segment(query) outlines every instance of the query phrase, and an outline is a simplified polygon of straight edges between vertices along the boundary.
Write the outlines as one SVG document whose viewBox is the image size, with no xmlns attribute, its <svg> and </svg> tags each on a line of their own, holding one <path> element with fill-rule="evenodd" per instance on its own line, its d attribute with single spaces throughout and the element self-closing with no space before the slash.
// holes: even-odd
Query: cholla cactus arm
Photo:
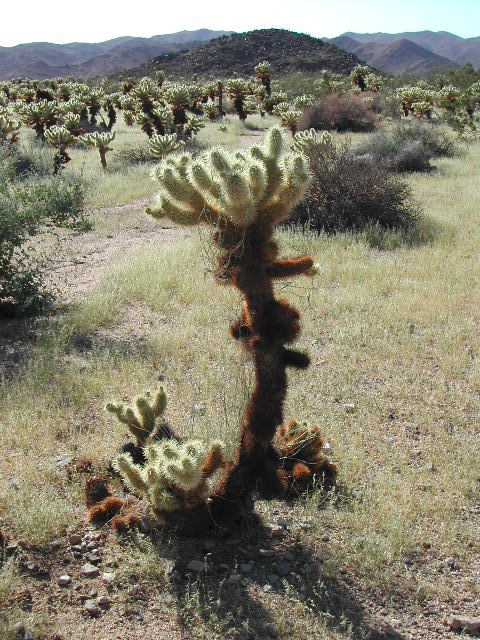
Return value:
<svg viewBox="0 0 480 640">
<path fill-rule="evenodd" d="M 352 85 L 362 91 L 366 91 L 366 80 L 367 76 L 371 73 L 371 69 L 367 65 L 363 65 L 357 64 L 350 74 L 350 77 Z"/>
<path fill-rule="evenodd" d="M 219 111 L 217 103 L 209 102 L 205 104 L 203 104 L 202 109 L 207 118 L 211 121 L 217 119 L 219 115 Z"/>
<path fill-rule="evenodd" d="M 135 121 L 147 135 L 150 139 L 154 135 L 153 126 L 153 120 L 151 116 L 141 111 L 136 117 Z"/>
<path fill-rule="evenodd" d="M 272 68 L 271 64 L 267 61 L 263 61 L 255 66 L 256 77 L 260 80 L 266 91 L 266 95 L 269 96 L 271 95 L 271 86 Z"/>
<path fill-rule="evenodd" d="M 173 133 L 174 134 L 158 135 L 154 135 L 150 140 L 149 150 L 151 155 L 158 158 L 161 158 L 169 154 L 179 150 L 184 146 L 184 142 L 177 139 L 177 134 Z"/>
<path fill-rule="evenodd" d="M 302 112 L 297 110 L 293 110 L 289 108 L 289 109 L 281 112 L 279 117 L 280 117 L 283 126 L 289 129 L 293 137 L 297 130 L 298 123 L 302 116 Z"/>
<path fill-rule="evenodd" d="M 156 426 L 156 422 L 164 413 L 166 408 L 167 402 L 166 394 L 164 388 L 160 387 L 156 393 L 152 401 L 149 392 L 143 396 L 139 396 L 134 400 L 135 408 L 126 406 L 123 404 L 107 403 L 106 410 L 114 414 L 121 423 L 127 425 L 129 429 L 136 439 L 139 447 L 143 446 L 153 434 Z"/>
<path fill-rule="evenodd" d="M 70 112 L 66 112 L 63 116 L 63 126 L 73 135 L 77 136 L 84 132 L 80 125 L 80 115 L 76 113 Z"/>
<path fill-rule="evenodd" d="M 135 119 L 135 115 L 133 111 L 128 110 L 124 110 L 123 113 L 123 118 L 126 125 L 130 127 L 133 126 L 134 121 Z"/>
</svg>

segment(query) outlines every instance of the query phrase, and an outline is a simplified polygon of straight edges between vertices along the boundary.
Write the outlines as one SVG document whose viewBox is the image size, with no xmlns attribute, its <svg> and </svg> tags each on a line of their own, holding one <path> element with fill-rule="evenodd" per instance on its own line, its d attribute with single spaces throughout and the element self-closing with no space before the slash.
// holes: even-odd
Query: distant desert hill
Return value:
<svg viewBox="0 0 480 640">
<path fill-rule="evenodd" d="M 197 47 L 209 40 L 231 33 L 227 31 L 214 31 L 206 29 L 201 29 L 194 31 L 182 31 L 177 33 L 154 36 L 150 38 L 141 38 L 126 36 L 99 43 L 80 43 L 56 44 L 43 42 L 22 44 L 12 47 L 0 47 L 0 80 L 23 77 L 40 79 L 71 75 L 79 77 L 89 77 L 97 75 L 109 75 L 130 67 L 134 67 L 165 52 L 180 51 Z"/>
<path fill-rule="evenodd" d="M 337 46 L 353 53 L 371 66 L 392 74 L 403 74 L 407 72 L 423 75 L 435 70 L 458 67 L 458 64 L 429 50 L 414 42 L 405 38 L 396 39 L 389 43 L 368 42 L 364 43 L 356 41 L 351 36 L 343 35 L 330 41 Z"/>
<path fill-rule="evenodd" d="M 458 65 L 462 66 L 469 62 L 476 68 L 480 68 L 480 37 L 464 38 L 445 31 L 434 32 L 428 31 L 410 32 L 406 32 L 393 34 L 383 33 L 366 33 L 362 34 L 353 32 L 347 32 L 332 40 L 335 41 L 346 38 L 362 44 L 390 45 L 396 41 L 406 39 L 441 57 L 449 60 Z M 349 45 L 346 50 L 353 50 Z"/>
<path fill-rule="evenodd" d="M 128 72 L 129 75 L 138 76 L 145 75 L 157 69 L 164 69 L 167 75 L 187 78 L 195 74 L 199 76 L 226 76 L 235 72 L 244 75 L 252 75 L 255 64 L 266 59 L 271 63 L 274 73 L 281 74 L 297 71 L 317 71 L 325 69 L 344 74 L 348 74 L 359 61 L 356 56 L 318 38 L 281 29 L 264 29 L 241 33 L 235 33 L 212 40 L 202 46 L 191 51 L 165 54 L 157 57 L 152 61 Z"/>
</svg>

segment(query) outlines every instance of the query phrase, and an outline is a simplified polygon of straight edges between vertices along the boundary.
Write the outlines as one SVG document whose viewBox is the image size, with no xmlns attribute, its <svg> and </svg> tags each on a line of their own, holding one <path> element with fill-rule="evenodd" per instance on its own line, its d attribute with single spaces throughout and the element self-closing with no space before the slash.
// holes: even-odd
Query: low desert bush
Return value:
<svg viewBox="0 0 480 640">
<path fill-rule="evenodd" d="M 418 220 L 418 211 L 413 201 L 410 188 L 405 181 L 398 176 L 390 174 L 382 166 L 358 160 L 352 153 L 349 142 L 344 142 L 337 145 L 331 145 L 325 149 L 309 152 L 313 178 L 307 197 L 295 208 L 290 221 L 295 225 L 318 232 L 335 232 L 349 230 L 363 230 L 376 226 L 388 229 L 406 229 Z"/>
<path fill-rule="evenodd" d="M 441 126 L 416 121 L 399 123 L 389 130 L 374 132 L 357 150 L 357 156 L 364 161 L 376 164 L 380 163 L 390 171 L 400 172 L 405 171 L 423 171 L 431 169 L 430 159 L 438 157 L 454 155 L 455 147 L 453 140 Z"/>
<path fill-rule="evenodd" d="M 87 225 L 83 213 L 83 189 L 79 182 L 71 178 L 39 174 L 34 171 L 24 172 L 24 164 L 16 146 L 2 144 L 0 148 L 0 315 L 28 315 L 41 310 L 48 303 L 50 296 L 43 286 L 41 261 L 35 258 L 34 248 L 28 245 L 28 240 L 43 230 L 52 229 L 56 227 L 83 228 Z"/>
<path fill-rule="evenodd" d="M 298 126 L 299 131 L 312 128 L 319 130 L 354 131 L 352 132 L 372 131 L 375 125 L 376 115 L 368 102 L 364 101 L 362 97 L 347 93 L 343 94 L 333 93 L 320 100 L 316 105 L 306 108 Z"/>
<path fill-rule="evenodd" d="M 155 161 L 150 152 L 148 142 L 143 143 L 130 146 L 125 146 L 122 148 L 114 150 L 113 159 L 115 165 L 129 166 L 151 162 Z"/>
</svg>

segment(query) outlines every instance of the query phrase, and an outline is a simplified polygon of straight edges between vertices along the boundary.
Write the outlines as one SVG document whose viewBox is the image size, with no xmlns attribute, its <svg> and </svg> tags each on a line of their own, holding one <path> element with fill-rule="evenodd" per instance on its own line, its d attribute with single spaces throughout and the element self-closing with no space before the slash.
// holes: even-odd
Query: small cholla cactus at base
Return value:
<svg viewBox="0 0 480 640">
<path fill-rule="evenodd" d="M 299 423 L 294 420 L 290 420 L 279 428 L 273 441 L 274 448 L 279 456 L 281 464 L 280 475 L 287 484 L 290 495 L 298 495 L 316 484 L 334 484 L 336 476 L 336 466 L 328 460 L 325 454 L 327 450 L 327 445 L 322 437 L 318 426 L 309 426 L 307 422 Z"/>
<path fill-rule="evenodd" d="M 214 488 L 214 475 L 225 463 L 223 442 L 213 441 L 208 448 L 201 440 L 188 440 L 182 444 L 170 439 L 146 445 L 145 450 L 145 465 L 136 465 L 128 453 L 121 455 L 115 459 L 113 465 L 133 493 L 147 499 L 158 520 L 162 523 L 162 513 L 191 508 L 203 501 L 211 494 Z"/>
<path fill-rule="evenodd" d="M 108 145 L 115 139 L 115 133 L 106 132 L 102 133 L 95 132 L 82 135 L 78 139 L 84 146 L 91 147 L 95 147 L 98 149 L 103 169 L 105 170 L 107 166 L 106 161 L 106 153 L 112 149 Z"/>
</svg>

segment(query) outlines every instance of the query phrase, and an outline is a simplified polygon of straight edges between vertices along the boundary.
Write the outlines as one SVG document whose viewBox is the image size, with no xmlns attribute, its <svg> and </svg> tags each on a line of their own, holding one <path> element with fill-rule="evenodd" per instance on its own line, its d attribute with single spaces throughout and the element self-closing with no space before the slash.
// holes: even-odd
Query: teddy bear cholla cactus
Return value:
<svg viewBox="0 0 480 640">
<path fill-rule="evenodd" d="M 149 150 L 151 155 L 158 158 L 161 158 L 182 148 L 185 142 L 177 140 L 177 134 L 173 133 L 174 134 L 167 134 L 162 136 L 158 135 L 154 135 L 150 140 Z"/>
<path fill-rule="evenodd" d="M 106 409 L 115 415 L 121 423 L 126 425 L 135 438 L 135 443 L 128 442 L 121 454 L 113 462 L 113 467 L 133 494 L 147 501 L 156 524 L 164 524 L 168 513 L 184 509 L 190 509 L 205 501 L 213 490 L 216 472 L 225 465 L 224 444 L 219 441 L 212 441 L 209 446 L 199 440 L 192 439 L 182 442 L 172 437 L 169 427 L 163 420 L 167 400 L 164 388 L 160 388 L 153 396 L 149 393 L 136 398 L 132 406 L 112 403 L 107 404 Z M 114 495 L 100 479 L 92 479 L 86 486 L 86 499 L 89 506 L 88 519 L 99 524 L 111 519 L 111 526 L 119 532 L 139 523 L 142 506 L 132 495 L 123 500 Z M 100 500 L 95 500 L 95 494 L 100 495 Z"/>
<path fill-rule="evenodd" d="M 308 153 L 313 150 L 322 150 L 328 147 L 332 144 L 332 137 L 330 133 L 326 131 L 324 131 L 317 135 L 316 129 L 312 128 L 309 130 L 301 131 L 296 133 L 293 138 L 291 145 L 291 148 L 298 153 Z"/>
<path fill-rule="evenodd" d="M 18 138 L 18 132 L 20 128 L 20 123 L 15 122 L 7 115 L 0 115 L 0 140 L 4 142 L 10 139 L 11 142 L 16 142 Z"/>
<path fill-rule="evenodd" d="M 60 169 L 71 160 L 71 159 L 66 150 L 67 147 L 75 142 L 76 138 L 71 133 L 65 126 L 58 126 L 54 125 L 45 131 L 45 138 L 48 144 L 49 144 L 57 149 L 54 160 L 54 173 L 57 174 Z"/>
<path fill-rule="evenodd" d="M 102 166 L 104 170 L 107 168 L 106 157 L 106 153 L 112 149 L 108 145 L 115 139 L 115 133 L 106 132 L 102 133 L 96 132 L 81 135 L 78 139 L 85 147 L 95 147 L 98 149 Z"/>
</svg>

